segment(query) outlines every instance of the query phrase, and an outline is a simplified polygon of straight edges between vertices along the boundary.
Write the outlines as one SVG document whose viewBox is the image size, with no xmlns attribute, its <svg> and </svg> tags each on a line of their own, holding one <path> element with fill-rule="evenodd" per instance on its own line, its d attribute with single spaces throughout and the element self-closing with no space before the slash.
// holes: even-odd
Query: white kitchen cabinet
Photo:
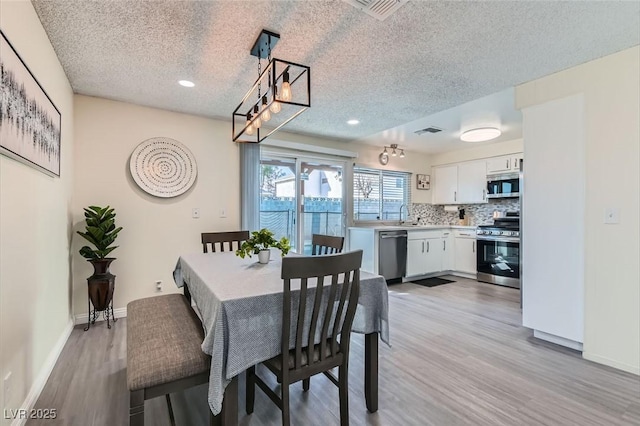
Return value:
<svg viewBox="0 0 640 426">
<path fill-rule="evenodd" d="M 523 158 L 523 153 L 516 153 L 514 154 L 486 159 L 486 174 L 498 174 L 503 173 L 518 172 L 520 167 L 520 162 Z"/>
<path fill-rule="evenodd" d="M 452 166 L 434 167 L 434 185 L 433 204 L 452 204 L 456 203 L 458 187 L 458 169 L 457 165 Z"/>
<path fill-rule="evenodd" d="M 523 153 L 518 153 L 520 154 L 513 154 L 511 157 L 511 167 L 512 171 L 519 172 L 520 168 L 520 163 L 523 158 Z"/>
<path fill-rule="evenodd" d="M 406 276 L 418 276 L 443 271 L 443 231 L 415 231 L 409 231 L 408 235 L 407 252 L 407 261 Z"/>
<path fill-rule="evenodd" d="M 475 231 L 455 231 L 455 265 L 454 267 L 456 271 L 472 274 L 477 274 L 477 256 L 476 251 L 477 249 Z"/>
<path fill-rule="evenodd" d="M 458 185 L 457 200 L 461 203 L 483 203 L 487 202 L 486 193 L 487 184 L 486 161 L 475 161 L 473 162 L 460 163 L 458 166 Z"/>
<path fill-rule="evenodd" d="M 501 156 L 487 159 L 486 164 L 486 174 L 508 173 L 512 171 L 512 160 L 511 156 Z"/>
<path fill-rule="evenodd" d="M 483 160 L 462 163 L 448 166 L 434 167 L 434 174 L 435 177 L 434 184 L 433 204 L 466 204 L 487 202 L 486 195 L 486 162 Z"/>
<path fill-rule="evenodd" d="M 449 271 L 454 269 L 455 264 L 454 257 L 454 241 L 453 234 L 449 231 L 443 231 L 442 242 L 442 248 L 443 252 L 442 257 L 442 266 L 441 270 L 445 271 Z"/>
<path fill-rule="evenodd" d="M 442 237 L 436 238 L 429 238 L 425 240 L 426 245 L 425 260 L 425 272 L 426 274 L 443 271 L 442 270 L 443 253 L 442 246 Z"/>
<path fill-rule="evenodd" d="M 406 276 L 416 276 L 425 274 L 426 268 L 424 259 L 425 255 L 424 253 L 425 241 L 423 238 L 418 240 L 408 240 L 407 245 L 407 257 Z"/>
</svg>

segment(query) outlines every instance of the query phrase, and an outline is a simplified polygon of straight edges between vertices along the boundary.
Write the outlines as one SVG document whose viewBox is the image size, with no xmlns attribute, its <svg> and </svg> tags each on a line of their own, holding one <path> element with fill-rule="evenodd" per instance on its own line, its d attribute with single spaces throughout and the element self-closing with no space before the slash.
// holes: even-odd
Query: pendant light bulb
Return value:
<svg viewBox="0 0 640 426">
<path fill-rule="evenodd" d="M 268 122 L 271 118 L 271 113 L 268 107 L 267 108 L 267 103 L 268 103 L 266 95 L 262 97 L 261 115 L 263 123 L 264 122 Z"/>
<path fill-rule="evenodd" d="M 246 129 L 246 133 L 249 135 L 253 135 L 254 133 L 254 127 L 252 123 L 251 124 L 252 117 L 251 113 L 248 113 L 247 116 L 247 120 L 246 125 L 247 125 Z"/>
<path fill-rule="evenodd" d="M 273 85 L 273 92 L 274 100 L 272 103 L 270 107 L 270 111 L 274 114 L 278 114 L 281 110 L 281 106 L 279 102 L 280 98 L 278 94 L 277 85 Z"/>
<path fill-rule="evenodd" d="M 394 157 L 397 155 L 396 150 L 397 149 L 393 148 L 391 156 L 392 155 Z"/>
<path fill-rule="evenodd" d="M 405 158 L 404 150 L 402 149 L 401 148 L 399 157 L 401 158 Z"/>
<path fill-rule="evenodd" d="M 262 121 L 259 114 L 259 109 L 258 105 L 255 105 L 254 108 L 254 112 L 255 118 L 253 122 L 254 127 L 257 129 L 258 129 L 261 127 L 262 123 Z"/>
<path fill-rule="evenodd" d="M 387 154 L 388 155 L 387 149 L 385 145 L 384 147 L 383 154 Z"/>
<path fill-rule="evenodd" d="M 276 114 L 280 112 L 281 111 L 281 107 L 280 102 L 277 101 L 279 100 L 274 100 L 274 101 L 270 107 L 270 111 L 274 114 Z"/>
<path fill-rule="evenodd" d="M 292 93 L 291 86 L 289 82 L 289 75 L 287 71 L 286 70 L 283 74 L 282 92 L 281 99 L 286 102 L 291 101 L 292 97 Z"/>
</svg>

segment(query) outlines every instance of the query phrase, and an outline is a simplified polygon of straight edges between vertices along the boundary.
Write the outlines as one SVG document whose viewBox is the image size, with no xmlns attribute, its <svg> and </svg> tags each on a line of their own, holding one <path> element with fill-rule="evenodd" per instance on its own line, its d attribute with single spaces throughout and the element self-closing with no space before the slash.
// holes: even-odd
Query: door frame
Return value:
<svg viewBox="0 0 640 426">
<path fill-rule="evenodd" d="M 296 252 L 304 253 L 304 217 L 303 213 L 301 176 L 302 164 L 306 162 L 318 163 L 342 167 L 342 234 L 346 240 L 347 234 L 347 229 L 350 224 L 348 211 L 352 211 L 351 207 L 353 194 L 347 190 L 352 187 L 351 183 L 353 174 L 353 159 L 339 156 L 326 155 L 306 152 L 283 149 L 269 146 L 261 150 L 260 159 L 260 164 L 264 158 L 295 160 L 295 192 L 296 196 L 295 207 Z"/>
</svg>

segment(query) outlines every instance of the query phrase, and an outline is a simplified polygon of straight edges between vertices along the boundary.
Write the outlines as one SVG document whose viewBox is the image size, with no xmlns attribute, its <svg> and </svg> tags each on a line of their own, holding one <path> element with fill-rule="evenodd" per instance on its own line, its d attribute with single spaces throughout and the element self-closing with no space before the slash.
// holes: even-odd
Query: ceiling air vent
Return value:
<svg viewBox="0 0 640 426">
<path fill-rule="evenodd" d="M 397 10 L 409 0 L 342 0 L 363 11 L 369 15 L 381 21 L 383 21 L 397 11 Z"/>
<path fill-rule="evenodd" d="M 440 132 L 444 129 L 442 129 L 439 128 L 431 126 L 426 128 L 415 131 L 414 133 L 418 135 L 422 135 L 426 133 L 430 133 L 432 134 Z"/>
</svg>

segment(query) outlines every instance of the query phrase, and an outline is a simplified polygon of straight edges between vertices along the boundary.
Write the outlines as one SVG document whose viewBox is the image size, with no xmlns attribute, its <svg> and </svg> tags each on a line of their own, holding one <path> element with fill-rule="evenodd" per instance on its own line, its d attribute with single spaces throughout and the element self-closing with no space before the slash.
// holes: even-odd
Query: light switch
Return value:
<svg viewBox="0 0 640 426">
<path fill-rule="evenodd" d="M 198 208 L 193 208 L 192 211 L 192 218 L 200 218 L 200 209 Z"/>
<path fill-rule="evenodd" d="M 225 218 L 227 217 L 226 208 L 225 210 L 224 208 L 220 210 L 220 218 Z"/>
<path fill-rule="evenodd" d="M 605 210 L 605 214 L 604 223 L 607 224 L 619 224 L 620 220 L 620 212 L 618 208 L 606 208 Z"/>
</svg>

